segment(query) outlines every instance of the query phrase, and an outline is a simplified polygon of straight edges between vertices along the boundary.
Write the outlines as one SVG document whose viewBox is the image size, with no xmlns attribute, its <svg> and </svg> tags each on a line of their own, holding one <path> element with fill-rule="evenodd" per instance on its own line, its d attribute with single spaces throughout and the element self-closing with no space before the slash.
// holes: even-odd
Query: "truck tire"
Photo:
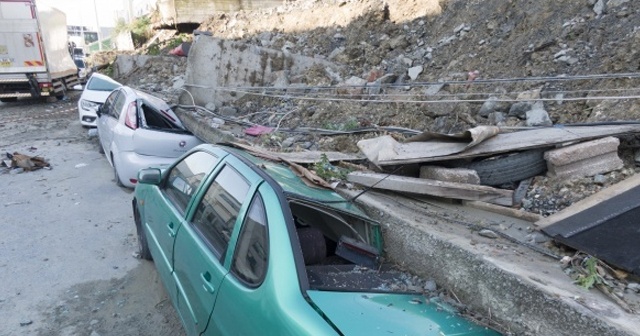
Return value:
<svg viewBox="0 0 640 336">
<path fill-rule="evenodd" d="M 547 149 L 537 149 L 520 152 L 496 156 L 468 163 L 455 163 L 454 167 L 472 169 L 476 171 L 480 178 L 481 184 L 485 185 L 494 186 L 523 180 L 540 174 L 546 171 L 547 167 L 544 158 L 544 153 Z"/>
</svg>

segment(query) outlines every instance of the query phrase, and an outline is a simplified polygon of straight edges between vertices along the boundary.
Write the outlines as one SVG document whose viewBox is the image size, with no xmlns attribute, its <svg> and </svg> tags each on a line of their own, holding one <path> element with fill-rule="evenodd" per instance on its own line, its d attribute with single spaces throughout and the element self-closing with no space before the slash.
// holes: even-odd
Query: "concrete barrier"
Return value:
<svg viewBox="0 0 640 336">
<path fill-rule="evenodd" d="M 612 137 L 607 137 L 599 139 L 552 150 L 545 153 L 545 159 L 547 162 L 548 171 L 547 176 L 556 178 L 593 176 L 599 174 L 609 172 L 623 167 L 623 162 L 618 156 L 617 151 L 620 142 L 618 138 Z"/>
</svg>

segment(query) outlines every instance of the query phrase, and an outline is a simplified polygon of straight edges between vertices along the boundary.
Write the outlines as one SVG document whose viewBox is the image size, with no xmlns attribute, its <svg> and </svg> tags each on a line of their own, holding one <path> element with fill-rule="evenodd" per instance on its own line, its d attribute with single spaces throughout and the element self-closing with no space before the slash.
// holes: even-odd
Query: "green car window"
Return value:
<svg viewBox="0 0 640 336">
<path fill-rule="evenodd" d="M 267 237 L 267 226 L 266 215 L 263 201 L 259 194 L 257 195 L 250 206 L 247 216 L 241 230 L 236 248 L 236 254 L 232 264 L 231 272 L 250 286 L 258 286 L 262 281 L 267 269 L 267 258 L 268 254 Z"/>
<path fill-rule="evenodd" d="M 241 207 L 248 193 L 250 185 L 237 171 L 229 166 L 225 166 L 216 177 L 209 187 L 201 202 L 198 205 L 192 221 L 194 226 L 211 248 L 220 261 L 224 260 L 227 248 Z"/>
<path fill-rule="evenodd" d="M 205 152 L 198 151 L 188 156 L 171 169 L 166 183 L 164 187 L 164 191 L 173 204 L 180 212 L 184 214 L 187 206 L 194 192 L 200 185 L 205 177 L 215 166 L 219 160 L 217 157 Z"/>
</svg>

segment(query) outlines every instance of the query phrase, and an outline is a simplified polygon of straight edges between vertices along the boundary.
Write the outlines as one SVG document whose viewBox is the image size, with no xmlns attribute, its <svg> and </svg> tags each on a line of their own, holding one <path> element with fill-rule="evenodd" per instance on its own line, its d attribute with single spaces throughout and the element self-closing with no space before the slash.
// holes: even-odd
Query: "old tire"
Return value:
<svg viewBox="0 0 640 336">
<path fill-rule="evenodd" d="M 142 228 L 142 225 L 139 212 L 136 205 L 136 199 L 133 200 L 134 219 L 136 227 L 137 234 L 138 248 L 138 252 L 141 259 L 152 260 L 152 257 L 148 245 L 147 239 Z"/>
<path fill-rule="evenodd" d="M 540 174 L 545 172 L 547 168 L 544 158 L 544 153 L 546 149 L 537 149 L 520 152 L 496 156 L 468 163 L 455 163 L 455 167 L 471 169 L 475 170 L 480 178 L 481 184 L 485 185 L 494 186 L 523 180 Z"/>
</svg>

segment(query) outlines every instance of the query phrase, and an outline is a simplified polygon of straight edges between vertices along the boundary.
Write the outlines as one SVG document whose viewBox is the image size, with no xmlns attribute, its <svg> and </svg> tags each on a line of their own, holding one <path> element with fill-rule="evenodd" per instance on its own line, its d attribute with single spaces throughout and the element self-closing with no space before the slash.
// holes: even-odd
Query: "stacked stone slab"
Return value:
<svg viewBox="0 0 640 336">
<path fill-rule="evenodd" d="M 546 176 L 557 178 L 592 176 L 623 168 L 623 162 L 618 156 L 617 150 L 620 142 L 618 138 L 612 137 L 607 137 L 600 139 L 576 144 L 546 152 L 544 157 L 547 162 L 548 171 Z"/>
<path fill-rule="evenodd" d="M 471 169 L 457 168 L 447 168 L 436 166 L 422 166 L 420 169 L 420 178 L 451 182 L 471 184 L 478 185 L 480 184 L 480 179 L 476 171 Z"/>
</svg>

